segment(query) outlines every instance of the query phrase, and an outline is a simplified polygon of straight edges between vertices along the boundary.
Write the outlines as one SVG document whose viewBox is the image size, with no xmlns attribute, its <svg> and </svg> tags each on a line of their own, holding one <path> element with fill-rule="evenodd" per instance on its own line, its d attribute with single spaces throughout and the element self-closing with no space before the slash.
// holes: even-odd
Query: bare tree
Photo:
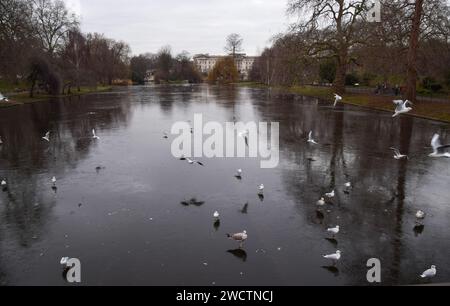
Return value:
<svg viewBox="0 0 450 306">
<path fill-rule="evenodd" d="M 83 68 L 85 68 L 86 56 L 86 39 L 83 34 L 79 31 L 75 29 L 68 32 L 65 43 L 64 49 L 61 55 L 61 64 L 65 69 L 65 75 L 68 82 L 69 83 L 65 84 L 68 88 L 68 93 L 70 93 L 70 88 L 74 85 L 76 86 L 78 91 L 80 91 L 80 78 Z"/>
<path fill-rule="evenodd" d="M 293 14 L 298 14 L 300 19 L 293 29 L 305 35 L 308 40 L 307 46 L 309 55 L 319 58 L 324 57 L 335 57 L 337 65 L 335 84 L 335 90 L 339 93 L 345 93 L 345 78 L 350 58 L 349 53 L 352 48 L 359 44 L 365 43 L 365 28 L 359 24 L 365 21 L 371 0 L 352 0 L 348 1 L 340 0 L 290 0 L 288 6 L 288 13 Z"/>
<path fill-rule="evenodd" d="M 412 25 L 410 37 L 409 47 L 407 61 L 407 80 L 406 97 L 407 99 L 416 102 L 416 86 L 418 73 L 417 72 L 417 56 L 419 44 L 420 26 L 423 13 L 423 0 L 416 0 L 415 3 L 414 13 L 412 19 Z"/>
<path fill-rule="evenodd" d="M 14 82 L 17 80 L 17 76 L 23 76 L 27 68 L 27 61 L 29 56 L 37 46 L 32 25 L 30 21 L 32 14 L 32 6 L 29 0 L 2 0 L 0 3 L 0 75 Z"/>
<path fill-rule="evenodd" d="M 228 35 L 226 39 L 226 42 L 225 51 L 232 55 L 234 58 L 236 54 L 243 51 L 242 46 L 243 42 L 243 38 L 238 34 L 237 33 L 233 33 L 229 35 Z"/>
<path fill-rule="evenodd" d="M 60 0 L 33 0 L 34 4 L 34 12 L 33 21 L 35 29 L 45 51 L 52 55 L 61 45 L 67 32 L 78 26 L 78 21 L 75 14 L 69 12 L 66 7 L 64 2 Z"/>
</svg>

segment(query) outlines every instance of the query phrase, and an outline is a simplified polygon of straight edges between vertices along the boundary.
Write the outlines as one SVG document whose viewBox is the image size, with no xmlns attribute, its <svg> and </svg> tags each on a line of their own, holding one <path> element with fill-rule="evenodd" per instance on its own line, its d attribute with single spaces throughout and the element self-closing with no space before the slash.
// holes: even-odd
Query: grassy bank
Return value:
<svg viewBox="0 0 450 306">
<path fill-rule="evenodd" d="M 24 91 L 19 93 L 3 94 L 8 97 L 9 101 L 0 103 L 0 107 L 7 107 L 16 105 L 20 105 L 28 103 L 32 103 L 36 102 L 43 101 L 53 98 L 64 98 L 102 92 L 110 91 L 113 88 L 110 86 L 99 86 L 95 87 L 81 87 L 79 91 L 73 88 L 71 94 L 57 95 L 36 94 L 31 98 L 28 91 Z"/>
<path fill-rule="evenodd" d="M 393 113 L 395 107 L 393 103 L 392 104 L 393 97 L 354 93 L 348 93 L 343 96 L 343 103 L 379 110 L 387 111 Z M 450 103 L 437 102 L 423 101 L 419 100 L 413 107 L 413 111 L 407 114 L 413 116 L 446 122 L 450 123 Z M 314 97 L 334 102 L 333 92 L 331 88 L 318 87 L 312 86 L 295 86 L 291 87 L 273 87 L 272 89 L 276 91 L 292 93 L 304 96 Z M 242 86 L 253 86 L 252 83 L 243 83 Z M 268 87 L 258 83 L 257 87 Z"/>
</svg>

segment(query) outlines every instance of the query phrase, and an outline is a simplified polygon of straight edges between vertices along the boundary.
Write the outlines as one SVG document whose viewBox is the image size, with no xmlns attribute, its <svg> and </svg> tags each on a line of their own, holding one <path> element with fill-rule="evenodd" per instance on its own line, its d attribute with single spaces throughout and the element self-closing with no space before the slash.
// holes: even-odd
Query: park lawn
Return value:
<svg viewBox="0 0 450 306">
<path fill-rule="evenodd" d="M 441 102 L 419 101 L 413 105 L 413 111 L 407 114 L 408 115 L 424 118 L 441 121 L 450 123 L 450 99 L 448 103 Z M 379 110 L 386 111 L 393 113 L 395 107 L 393 103 L 392 104 L 393 97 L 380 96 L 354 93 L 348 93 L 343 96 L 343 103 Z M 328 88 L 311 86 L 295 86 L 291 87 L 276 87 L 272 89 L 305 96 L 314 97 L 334 102 L 334 93 L 332 88 Z"/>
<path fill-rule="evenodd" d="M 81 87 L 79 92 L 73 88 L 71 94 L 57 95 L 36 94 L 31 98 L 28 91 L 14 94 L 10 97 L 8 102 L 1 102 L 0 107 L 7 107 L 11 106 L 48 100 L 48 99 L 53 98 L 62 98 L 82 95 L 101 92 L 109 91 L 113 88 L 110 86 L 98 86 L 96 87 Z"/>
</svg>

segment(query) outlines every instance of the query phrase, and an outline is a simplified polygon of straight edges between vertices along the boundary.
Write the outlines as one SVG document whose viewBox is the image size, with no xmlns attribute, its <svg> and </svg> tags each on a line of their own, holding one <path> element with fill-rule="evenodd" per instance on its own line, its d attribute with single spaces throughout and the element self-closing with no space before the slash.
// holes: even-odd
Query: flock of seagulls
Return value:
<svg viewBox="0 0 450 306">
<path fill-rule="evenodd" d="M 432 157 L 445 157 L 450 158 L 450 152 L 446 152 L 450 148 L 450 144 L 442 145 L 439 134 L 435 134 L 432 139 L 431 144 L 433 151 L 429 156 Z M 396 106 L 393 118 L 413 110 L 408 105 L 412 104 L 410 101 L 394 100 Z M 242 248 L 244 242 L 249 238 L 246 230 L 232 234 L 227 233 L 226 237 L 239 243 L 239 248 Z M 316 203 L 318 207 L 323 207 L 328 203 L 325 199 L 332 200 L 336 195 L 335 190 L 332 190 L 319 199 Z M 323 255 L 323 258 L 333 261 L 334 266 L 341 258 L 341 251 L 336 249 L 336 252 L 328 255 Z M 420 276 L 422 278 L 431 278 L 437 275 L 436 265 L 432 265 L 431 268 L 423 272 Z M 390 148 L 394 153 L 394 158 L 398 160 L 405 159 L 409 159 L 407 155 L 401 153 L 397 148 L 392 147 Z M 333 239 L 340 233 L 340 225 L 326 229 L 326 232 L 331 235 Z M 423 210 L 418 210 L 415 215 L 417 224 L 420 225 L 425 218 L 426 214 Z M 190 164 L 196 164 L 204 166 L 202 162 L 183 156 L 179 159 L 186 161 Z M 260 198 L 264 197 L 265 184 L 260 184 L 257 189 L 257 194 Z M 316 146 L 318 143 L 313 137 L 313 131 L 309 131 L 307 142 Z M 199 202 L 195 199 L 190 199 L 192 200 L 181 202 L 186 205 L 195 205 L 200 206 L 204 202 Z M 220 225 L 220 215 L 218 211 L 214 211 L 213 216 L 215 226 Z M 241 137 L 245 138 L 245 142 L 248 144 L 249 131 L 247 130 L 237 134 Z M 334 108 L 338 103 L 344 99 L 337 94 L 334 94 Z M 54 175 L 51 180 L 52 189 L 56 190 L 57 186 L 57 180 Z M 243 169 L 237 169 L 235 178 L 242 179 L 243 173 Z M 50 130 L 41 138 L 50 143 Z M 92 129 L 92 139 L 100 141 L 100 137 L 96 135 L 95 129 Z M 7 187 L 7 183 L 4 178 L 0 184 L 4 191 Z M 352 187 L 351 182 L 347 182 L 344 186 L 348 192 Z M 248 203 L 246 203 L 240 212 L 247 213 Z M 66 256 L 61 259 L 61 264 L 66 264 L 68 259 Z M 9 100 L 0 93 L 0 101 L 7 101 Z M 164 132 L 163 137 L 165 139 L 169 138 L 167 132 Z M 4 143 L 0 136 L 0 144 Z"/>
<path fill-rule="evenodd" d="M 51 180 L 51 188 L 55 191 L 57 190 L 57 186 L 56 184 L 57 180 L 55 176 L 53 176 Z M 42 138 L 44 141 L 49 142 L 50 142 L 50 136 L 51 132 L 49 131 L 48 130 Z M 101 139 L 100 138 L 100 137 L 96 135 L 95 129 L 92 129 L 92 139 L 97 140 Z M 7 184 L 5 180 L 4 179 L 1 183 L 1 185 L 5 191 Z M 4 144 L 3 143 L 0 136 L 0 144 Z M 98 166 L 96 170 L 100 170 Z"/>
<path fill-rule="evenodd" d="M 431 144 L 434 152 L 429 155 L 431 157 L 450 157 L 450 153 L 445 150 L 450 148 L 450 145 L 441 145 L 439 134 L 434 134 Z M 394 100 L 394 102 L 397 106 L 393 117 L 406 113 L 413 109 L 407 105 L 413 104 L 409 101 Z M 246 229 L 244 231 L 232 234 L 225 234 L 228 238 L 239 243 L 239 248 L 241 249 L 244 242 L 249 238 Z M 326 199 L 331 200 L 336 196 L 335 190 L 332 190 L 319 199 L 316 204 L 320 208 L 326 205 L 327 203 Z M 328 255 L 323 255 L 324 259 L 331 260 L 335 266 L 341 258 L 342 251 L 336 249 L 336 252 Z M 435 265 L 432 265 L 430 269 L 427 270 L 420 275 L 421 278 L 431 278 L 435 276 L 437 272 Z M 339 225 L 326 229 L 327 233 L 331 235 L 333 241 L 339 233 L 341 229 Z M 397 148 L 392 147 L 390 148 L 394 153 L 394 158 L 398 160 L 410 158 L 406 155 L 401 153 Z M 420 210 L 416 214 L 416 223 L 420 225 L 426 214 Z M 317 145 L 318 143 L 313 137 L 313 131 L 310 131 L 308 135 L 307 143 Z M 260 198 L 264 198 L 264 184 L 260 184 L 257 189 L 257 194 Z M 344 183 L 344 192 L 349 193 L 353 186 L 351 182 Z M 246 143 L 248 143 L 249 131 L 244 131 L 238 134 L 241 137 L 245 138 Z M 216 225 L 220 220 L 220 215 L 218 211 L 216 211 L 212 214 Z M 197 161 L 182 156 L 181 160 L 187 160 L 190 164 L 197 163 L 203 166 L 203 164 Z M 343 100 L 343 98 L 335 93 L 334 98 L 335 98 L 334 107 L 336 107 L 337 103 Z M 242 179 L 243 172 L 242 169 L 238 169 L 235 176 L 235 178 Z M 247 202 L 242 210 L 245 214 L 248 206 Z M 166 139 L 167 134 L 164 134 Z"/>
<path fill-rule="evenodd" d="M 431 145 L 434 151 L 428 156 L 433 157 L 443 157 L 450 158 L 450 152 L 447 151 L 450 149 L 450 144 L 443 145 L 440 140 L 440 136 L 436 134 L 432 137 Z M 393 117 L 410 112 L 412 109 L 411 105 L 413 105 L 409 100 L 395 100 L 393 101 L 396 106 Z M 322 207 L 328 203 L 326 199 L 330 200 L 335 197 L 335 190 L 327 193 L 316 202 L 316 204 L 319 208 L 318 213 Z M 334 253 L 322 256 L 323 258 L 331 260 L 335 266 L 341 258 L 342 251 L 338 250 Z M 437 271 L 436 266 L 432 264 L 431 268 L 423 272 L 420 276 L 422 278 L 431 278 L 437 275 Z M 422 221 L 425 219 L 426 215 L 425 211 L 420 210 L 415 213 L 416 221 L 416 227 L 423 227 Z M 394 158 L 397 160 L 410 159 L 406 154 L 402 154 L 399 149 L 392 147 L 390 148 L 394 153 Z M 340 231 L 340 225 L 335 225 L 337 226 L 326 229 L 327 233 L 331 234 L 333 240 Z M 311 144 L 319 144 L 313 137 L 313 132 L 309 131 L 307 142 Z M 343 98 L 337 94 L 334 94 L 334 103 L 333 107 L 336 107 L 337 103 L 343 100 Z M 345 192 L 348 193 L 352 187 L 351 181 L 345 184 Z"/>
<path fill-rule="evenodd" d="M 393 100 L 394 105 L 396 106 L 392 117 L 396 117 L 402 114 L 405 114 L 413 110 L 412 106 L 413 104 L 411 101 L 407 100 Z M 342 101 L 343 97 L 337 94 L 334 94 L 334 103 L 333 107 L 336 107 L 338 103 Z"/>
</svg>

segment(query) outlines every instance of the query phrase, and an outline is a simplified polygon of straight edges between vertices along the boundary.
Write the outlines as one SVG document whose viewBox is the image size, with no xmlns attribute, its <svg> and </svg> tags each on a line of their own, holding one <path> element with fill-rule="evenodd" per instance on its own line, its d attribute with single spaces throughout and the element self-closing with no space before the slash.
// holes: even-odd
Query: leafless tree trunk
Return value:
<svg viewBox="0 0 450 306">
<path fill-rule="evenodd" d="M 414 15 L 412 21 L 412 25 L 408 55 L 407 72 L 407 79 L 406 98 L 411 101 L 416 102 L 416 96 L 417 70 L 417 56 L 419 44 L 419 40 L 421 20 L 423 11 L 423 0 L 416 0 L 415 5 Z"/>
</svg>

